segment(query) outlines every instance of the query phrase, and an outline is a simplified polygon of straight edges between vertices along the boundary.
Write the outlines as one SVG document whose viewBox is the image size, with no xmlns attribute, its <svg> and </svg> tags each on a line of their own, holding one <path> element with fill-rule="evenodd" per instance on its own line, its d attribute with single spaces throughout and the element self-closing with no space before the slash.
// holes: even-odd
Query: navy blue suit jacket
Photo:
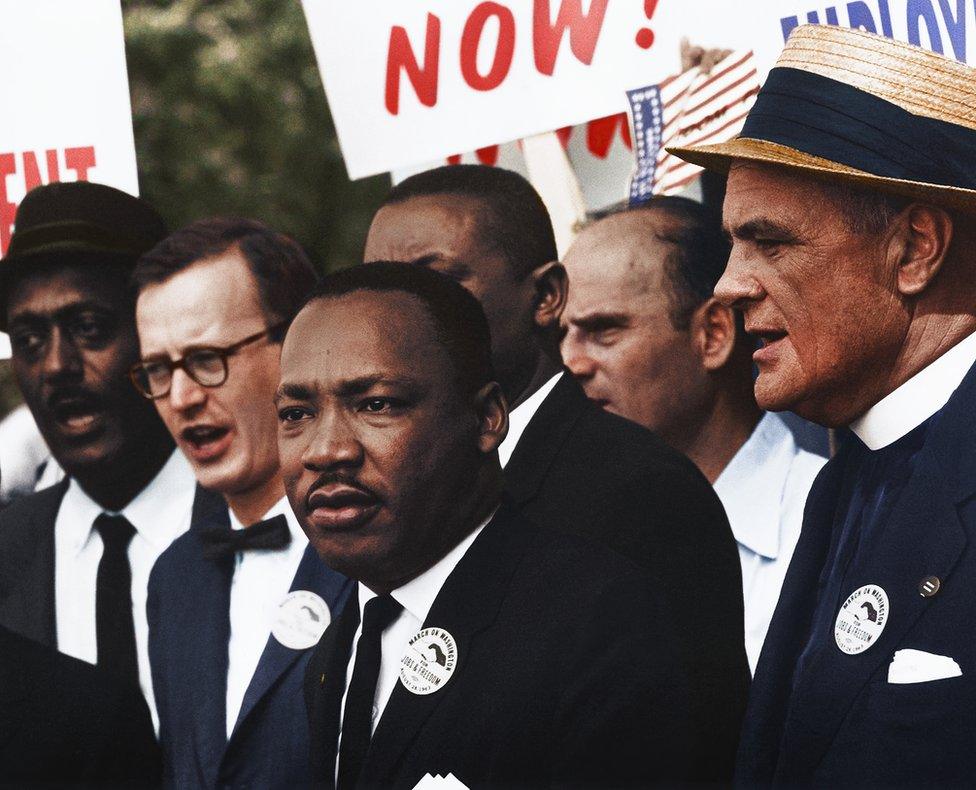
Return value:
<svg viewBox="0 0 976 790">
<path fill-rule="evenodd" d="M 929 427 L 909 482 L 889 513 L 881 545 L 844 595 L 865 584 L 882 586 L 889 598 L 888 622 L 874 644 L 856 656 L 834 649 L 826 651 L 793 693 L 794 669 L 808 639 L 824 567 L 837 550 L 836 512 L 846 481 L 845 471 L 855 451 L 850 444 L 825 466 L 809 494 L 801 534 L 756 671 L 738 755 L 736 777 L 738 785 L 836 786 L 971 785 L 976 777 L 976 499 L 976 365 Z M 888 684 L 886 673 L 896 651 L 909 648 L 953 658 L 962 670 L 962 677 L 907 684 Z M 927 576 L 937 576 L 942 586 L 932 598 L 920 595 L 919 583 Z"/>
<path fill-rule="evenodd" d="M 271 635 L 243 700 L 241 711 L 229 742 L 226 733 L 226 697 L 228 662 L 230 580 L 233 572 L 233 559 L 215 563 L 203 557 L 199 529 L 214 523 L 228 523 L 225 504 L 205 514 L 195 513 L 194 526 L 159 557 L 150 577 L 147 610 L 149 626 L 149 651 L 158 714 L 166 784 L 178 788 L 251 787 L 299 787 L 310 784 L 309 744 L 302 688 L 304 672 L 312 651 L 287 649 Z M 328 605 L 333 617 L 338 617 L 353 584 L 323 564 L 311 546 L 307 547 L 290 588 L 316 592 Z"/>
</svg>

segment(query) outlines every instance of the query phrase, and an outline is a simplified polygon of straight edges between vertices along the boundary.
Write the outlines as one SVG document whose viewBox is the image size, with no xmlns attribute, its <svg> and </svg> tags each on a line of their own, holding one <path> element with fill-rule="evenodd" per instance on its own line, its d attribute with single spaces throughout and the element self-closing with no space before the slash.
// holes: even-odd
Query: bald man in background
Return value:
<svg viewBox="0 0 976 790">
<path fill-rule="evenodd" d="M 711 297 L 730 253 L 718 213 L 683 197 L 663 197 L 637 208 L 610 215 L 585 228 L 563 260 L 570 280 L 561 349 L 566 365 L 596 404 L 658 433 L 668 444 L 691 458 L 714 487 L 725 508 L 738 545 L 745 610 L 745 643 L 751 671 L 755 667 L 801 527 L 804 500 L 825 459 L 799 448 L 781 417 L 761 411 L 754 397 L 751 355 L 756 345 L 732 310 Z"/>
</svg>

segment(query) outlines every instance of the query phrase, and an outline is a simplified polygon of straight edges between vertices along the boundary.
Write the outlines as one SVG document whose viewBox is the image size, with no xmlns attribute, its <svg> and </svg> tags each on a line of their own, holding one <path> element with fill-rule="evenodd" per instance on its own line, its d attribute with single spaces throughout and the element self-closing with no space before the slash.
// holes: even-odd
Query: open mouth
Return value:
<svg viewBox="0 0 976 790">
<path fill-rule="evenodd" d="M 379 507 L 379 501 L 374 495 L 357 487 L 343 483 L 328 483 L 312 490 L 307 497 L 306 504 L 310 521 L 316 526 L 329 530 L 342 530 L 353 529 L 368 521 L 375 514 Z"/>
<path fill-rule="evenodd" d="M 748 331 L 752 335 L 759 341 L 759 346 L 753 355 L 753 359 L 758 363 L 770 359 L 774 353 L 777 345 L 788 336 L 788 332 L 782 330 L 768 329 L 754 329 Z"/>
<path fill-rule="evenodd" d="M 77 393 L 73 394 L 56 394 L 49 399 L 48 406 L 59 428 L 65 433 L 79 435 L 86 434 L 97 428 L 100 424 L 104 413 L 99 400 L 95 397 L 86 393 Z"/>
<path fill-rule="evenodd" d="M 184 429 L 180 435 L 184 449 L 194 460 L 203 461 L 213 458 L 223 453 L 230 441 L 230 431 L 227 427 L 208 425 L 196 425 Z"/>
</svg>

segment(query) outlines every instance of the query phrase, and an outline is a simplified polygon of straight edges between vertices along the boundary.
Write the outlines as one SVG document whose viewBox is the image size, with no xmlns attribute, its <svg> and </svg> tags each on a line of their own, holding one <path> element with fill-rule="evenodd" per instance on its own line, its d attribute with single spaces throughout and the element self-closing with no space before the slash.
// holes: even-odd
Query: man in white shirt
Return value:
<svg viewBox="0 0 976 790">
<path fill-rule="evenodd" d="M 700 204 L 682 197 L 664 197 L 600 219 L 584 229 L 563 259 L 570 281 L 561 348 L 567 366 L 594 403 L 654 431 L 695 462 L 720 497 L 738 545 L 744 602 L 746 651 L 753 673 L 799 532 L 807 493 L 825 459 L 799 448 L 780 416 L 762 413 L 754 399 L 751 355 L 756 342 L 745 333 L 740 318 L 712 296 L 730 253 L 718 214 Z"/>
<path fill-rule="evenodd" d="M 976 424 L 972 418 L 976 391 L 976 182 L 974 178 L 976 71 L 953 59 L 861 30 L 808 24 L 794 29 L 735 141 L 676 151 L 681 157 L 729 173 L 723 221 L 733 243 L 728 265 L 714 292 L 718 300 L 743 312 L 746 328 L 759 337 L 755 393 L 762 408 L 789 409 L 824 426 L 848 426 L 853 434 L 818 477 L 809 496 L 800 537 L 755 675 L 737 764 L 737 782 L 743 786 L 967 786 L 976 774 L 972 735 L 976 728 L 976 645 L 971 628 L 976 604 Z"/>
<path fill-rule="evenodd" d="M 149 583 L 149 650 L 160 715 L 165 779 L 172 786 L 205 788 L 244 785 L 268 787 L 305 786 L 309 781 L 308 743 L 300 690 L 309 651 L 348 596 L 350 582 L 324 565 L 309 545 L 285 498 L 276 445 L 276 419 L 272 398 L 277 384 L 280 343 L 288 324 L 316 279 L 311 264 L 296 242 L 254 220 L 216 218 L 198 221 L 174 233 L 141 258 L 134 275 L 140 291 L 136 308 L 142 359 L 133 371 L 133 382 L 153 401 L 203 487 L 221 494 L 223 502 L 198 519 L 191 530 L 161 557 Z"/>
<path fill-rule="evenodd" d="M 128 380 L 128 369 L 138 358 L 133 296 L 128 281 L 137 257 L 166 235 L 163 221 L 147 203 L 107 186 L 78 182 L 41 186 L 27 195 L 19 207 L 15 232 L 6 257 L 0 263 L 0 326 L 11 335 L 13 373 L 49 449 L 68 476 L 62 483 L 17 501 L 0 514 L 0 624 L 60 651 L 103 667 L 128 683 L 139 683 L 151 707 L 153 698 L 147 653 L 146 586 L 154 561 L 190 524 L 195 485 L 191 471 L 149 402 L 139 396 Z"/>
<path fill-rule="evenodd" d="M 386 786 L 413 787 L 427 775 L 453 775 L 467 787 L 622 786 L 691 779 L 710 772 L 701 748 L 717 754 L 724 750 L 690 701 L 689 676 L 672 638 L 669 618 L 641 569 L 599 544 L 561 531 L 530 526 L 510 501 L 500 500 L 504 484 L 496 452 L 507 430 L 507 407 L 492 373 L 488 327 L 478 301 L 452 280 L 424 268 L 380 261 L 329 275 L 297 317 L 283 345 L 281 382 L 277 395 L 280 452 L 288 496 L 314 546 L 326 561 L 358 581 L 358 599 L 326 632 L 307 671 L 306 688 L 317 780 L 341 788 Z"/>
<path fill-rule="evenodd" d="M 688 662 L 697 668 L 702 709 L 712 711 L 715 732 L 737 733 L 749 676 L 742 639 L 741 577 L 734 541 L 719 499 L 694 465 L 648 430 L 596 407 L 563 367 L 559 349 L 560 318 L 566 303 L 566 270 L 558 263 L 552 224 L 542 200 L 527 181 L 513 171 L 471 164 L 438 168 L 409 177 L 394 188 L 374 218 L 365 242 L 364 261 L 386 259 L 431 268 L 456 280 L 481 301 L 491 329 L 493 365 L 511 408 L 509 433 L 499 450 L 508 492 L 527 519 L 540 525 L 587 536 L 632 559 L 660 582 L 660 591 L 676 607 L 690 606 L 700 613 L 697 627 L 680 629 L 675 638 L 686 645 Z M 712 758 L 717 783 L 730 775 L 733 753 Z M 686 580 L 697 578 L 690 590 Z"/>
</svg>

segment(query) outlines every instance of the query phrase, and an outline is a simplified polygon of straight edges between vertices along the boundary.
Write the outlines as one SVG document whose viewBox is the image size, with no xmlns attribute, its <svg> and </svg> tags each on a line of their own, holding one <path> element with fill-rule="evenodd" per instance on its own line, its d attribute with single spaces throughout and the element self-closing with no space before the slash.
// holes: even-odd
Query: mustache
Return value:
<svg viewBox="0 0 976 790">
<path fill-rule="evenodd" d="M 58 410 L 68 404 L 76 404 L 86 408 L 99 409 L 103 403 L 102 396 L 83 386 L 66 384 L 54 387 L 46 396 L 45 403 L 49 410 Z"/>
<path fill-rule="evenodd" d="M 379 500 L 379 496 L 367 486 L 358 481 L 354 475 L 341 471 L 325 472 L 317 478 L 309 488 L 304 498 L 304 504 L 307 511 L 311 510 L 310 499 L 322 487 L 332 484 L 343 485 L 353 489 L 372 499 Z"/>
</svg>

